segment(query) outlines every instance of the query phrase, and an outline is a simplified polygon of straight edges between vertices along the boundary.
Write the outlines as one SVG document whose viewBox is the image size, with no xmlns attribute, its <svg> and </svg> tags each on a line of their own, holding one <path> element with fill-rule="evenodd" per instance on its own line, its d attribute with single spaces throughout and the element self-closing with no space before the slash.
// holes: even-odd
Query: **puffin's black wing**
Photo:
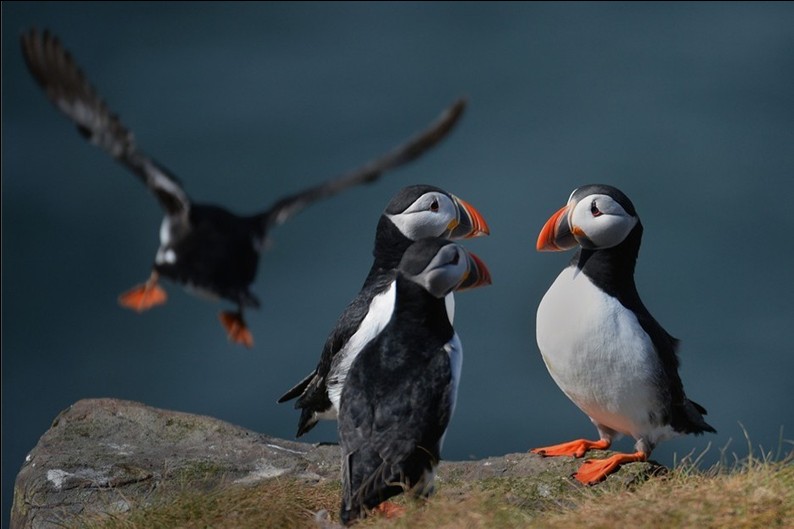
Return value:
<svg viewBox="0 0 794 529">
<path fill-rule="evenodd" d="M 277 402 L 281 403 L 300 397 L 296 403 L 296 408 L 303 409 L 299 421 L 297 433 L 298 437 L 309 431 L 314 426 L 313 417 L 314 412 L 324 411 L 332 405 L 328 395 L 328 382 L 334 375 L 334 367 L 339 361 L 337 354 L 359 328 L 361 323 L 366 316 L 373 297 L 387 288 L 394 279 L 394 273 L 385 273 L 368 280 L 355 298 L 351 301 L 337 320 L 335 326 L 326 339 L 318 364 L 314 371 L 283 395 Z"/>
<path fill-rule="evenodd" d="M 364 291 L 360 291 L 356 298 L 348 305 L 337 321 L 335 326 L 327 338 L 322 351 L 320 361 L 314 371 L 279 398 L 278 403 L 282 403 L 301 396 L 310 386 L 316 391 L 323 391 L 326 386 L 325 379 L 331 367 L 332 359 L 341 348 L 355 332 L 366 315 L 370 300 Z M 314 391 L 307 393 L 306 399 L 302 398 L 297 405 L 310 404 L 317 398 L 308 395 Z"/>
<path fill-rule="evenodd" d="M 170 215 L 187 215 L 190 203 L 178 180 L 166 169 L 149 158 L 136 147 L 133 135 L 110 110 L 97 93 L 70 54 L 60 43 L 56 37 L 47 31 L 41 33 L 33 29 L 21 36 L 21 44 L 24 57 L 31 74 L 57 108 L 74 121 L 81 135 L 104 150 L 135 173 L 155 195 L 163 208 Z"/>
<path fill-rule="evenodd" d="M 637 295 L 633 302 L 631 308 L 635 313 L 641 326 L 650 337 L 660 361 L 664 376 L 659 382 L 662 391 L 667 394 L 669 405 L 667 412 L 670 425 L 678 432 L 699 434 L 717 431 L 702 418 L 708 413 L 705 408 L 686 397 L 681 379 L 678 371 L 679 361 L 677 354 L 679 340 L 670 335 L 649 312 Z"/>
<path fill-rule="evenodd" d="M 385 172 L 407 163 L 421 156 L 445 137 L 458 121 L 464 111 L 466 103 L 465 99 L 459 99 L 442 113 L 440 117 L 427 128 L 406 142 L 384 155 L 363 165 L 353 171 L 279 200 L 266 211 L 258 216 L 263 224 L 263 233 L 267 232 L 269 227 L 282 223 L 315 201 L 331 196 L 353 186 L 375 181 Z"/>
<path fill-rule="evenodd" d="M 308 375 L 289 390 L 278 399 L 277 403 L 283 403 L 290 400 L 294 399 L 301 395 L 306 389 L 315 377 L 317 371 L 316 369 Z"/>
</svg>

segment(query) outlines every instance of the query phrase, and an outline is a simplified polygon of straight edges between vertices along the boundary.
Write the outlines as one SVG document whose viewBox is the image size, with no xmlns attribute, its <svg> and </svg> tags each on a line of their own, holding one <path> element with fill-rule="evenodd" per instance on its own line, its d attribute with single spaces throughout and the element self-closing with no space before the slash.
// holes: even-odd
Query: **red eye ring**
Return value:
<svg viewBox="0 0 794 529">
<path fill-rule="evenodd" d="M 602 215 L 603 214 L 598 208 L 594 199 L 591 203 L 590 210 L 593 217 L 597 217 Z"/>
<path fill-rule="evenodd" d="M 434 212 L 437 212 L 439 209 L 439 204 L 437 199 L 434 199 L 430 206 L 430 210 Z"/>
</svg>

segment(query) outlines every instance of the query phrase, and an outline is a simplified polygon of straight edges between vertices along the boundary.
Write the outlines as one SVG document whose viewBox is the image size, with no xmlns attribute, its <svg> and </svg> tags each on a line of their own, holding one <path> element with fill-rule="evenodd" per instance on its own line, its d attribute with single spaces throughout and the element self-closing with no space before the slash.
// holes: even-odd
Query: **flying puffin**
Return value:
<svg viewBox="0 0 794 529">
<path fill-rule="evenodd" d="M 394 297 L 393 284 L 395 271 L 406 249 L 415 241 L 422 238 L 442 236 L 451 239 L 469 238 L 489 234 L 488 227 L 484 219 L 473 206 L 440 188 L 429 185 L 414 185 L 403 188 L 392 199 L 380 217 L 376 230 L 373 254 L 374 261 L 361 290 L 340 316 L 325 343 L 318 366 L 311 373 L 279 399 L 279 403 L 298 398 L 294 407 L 302 409 L 297 431 L 297 438 L 311 430 L 320 419 L 336 420 L 343 383 L 351 364 L 361 349 L 381 331 L 388 321 L 388 307 Z M 446 299 L 451 323 L 454 316 L 454 299 L 451 293 Z"/>
<path fill-rule="evenodd" d="M 644 229 L 632 203 L 619 189 L 606 185 L 585 185 L 574 190 L 567 203 L 548 220 L 539 234 L 537 245 L 538 251 L 562 251 L 580 246 L 569 265 L 559 275 L 542 299 L 537 312 L 536 330 L 539 349 L 550 374 L 562 391 L 591 419 L 599 432 L 599 441 L 581 439 L 548 447 L 532 449 L 534 453 L 546 456 L 572 455 L 581 458 L 590 449 L 608 449 L 615 437 L 628 434 L 636 440 L 635 453 L 614 455 L 606 459 L 585 461 L 573 477 L 585 484 L 598 483 L 624 463 L 646 460 L 658 442 L 680 435 L 716 432 L 704 419 L 706 409 L 686 397 L 678 371 L 677 340 L 665 331 L 649 312 L 639 297 L 634 280 L 634 270 Z"/>
<path fill-rule="evenodd" d="M 385 172 L 415 159 L 437 143 L 452 129 L 464 110 L 465 100 L 457 101 L 426 129 L 397 148 L 351 172 L 326 181 L 275 201 L 268 209 L 257 214 L 239 216 L 219 206 L 192 202 L 175 176 L 162 165 L 150 158 L 137 147 L 133 134 L 105 104 L 69 53 L 52 34 L 33 29 L 22 35 L 21 42 L 24 58 L 31 73 L 50 100 L 75 123 L 81 135 L 107 152 L 134 173 L 156 197 L 165 214 L 160 230 L 160 241 L 149 280 L 120 295 L 119 302 L 123 306 L 140 312 L 165 302 L 168 296 L 158 284 L 159 277 L 165 277 L 196 293 L 228 300 L 237 305 L 237 310 L 221 312 L 220 319 L 231 341 L 250 347 L 254 343 L 243 317 L 243 308 L 260 306 L 259 299 L 249 290 L 257 271 L 259 256 L 266 246 L 269 231 L 315 201 L 329 197 L 352 186 L 375 181 Z"/>
<path fill-rule="evenodd" d="M 445 433 L 454 410 L 462 360 L 462 345 L 449 319 L 444 298 L 451 292 L 490 284 L 490 275 L 484 263 L 456 243 L 440 238 L 427 238 L 415 242 L 405 251 L 391 286 L 394 292 L 384 311 L 389 313 L 387 323 L 380 334 L 366 345 L 352 363 L 342 391 L 339 410 L 338 427 L 342 457 L 342 492 L 341 519 L 344 524 L 349 524 L 386 500 L 409 489 L 417 496 L 428 496 L 433 490 L 434 470 L 438 463 Z"/>
</svg>

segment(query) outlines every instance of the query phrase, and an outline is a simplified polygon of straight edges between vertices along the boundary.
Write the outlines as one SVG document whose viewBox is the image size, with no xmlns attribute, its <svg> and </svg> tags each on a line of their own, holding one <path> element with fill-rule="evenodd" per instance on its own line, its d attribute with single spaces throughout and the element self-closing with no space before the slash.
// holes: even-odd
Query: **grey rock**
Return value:
<svg viewBox="0 0 794 529">
<path fill-rule="evenodd" d="M 340 457 L 337 445 L 314 445 L 275 438 L 238 427 L 214 418 L 153 408 L 139 403 L 112 399 L 80 400 L 60 414 L 27 457 L 16 479 L 11 517 L 11 529 L 50 529 L 79 525 L 80 517 L 125 512 L 149 505 L 169 490 L 179 490 L 167 485 L 189 482 L 192 487 L 245 486 L 262 480 L 286 476 L 313 484 L 339 479 Z M 519 453 L 477 461 L 442 462 L 437 473 L 437 483 L 463 485 L 478 480 L 509 477 L 537 477 L 537 497 L 553 496 L 556 490 L 577 486 L 569 477 L 579 464 L 571 458 L 544 458 L 531 454 Z M 608 481 L 622 485 L 645 478 L 655 466 L 647 463 L 630 465 Z"/>
</svg>

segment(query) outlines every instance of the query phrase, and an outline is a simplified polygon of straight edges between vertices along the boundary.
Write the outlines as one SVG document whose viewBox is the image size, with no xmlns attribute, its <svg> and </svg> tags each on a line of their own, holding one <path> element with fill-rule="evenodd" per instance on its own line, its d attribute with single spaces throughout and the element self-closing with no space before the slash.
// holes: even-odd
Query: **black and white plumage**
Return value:
<svg viewBox="0 0 794 529">
<path fill-rule="evenodd" d="M 639 297 L 634 280 L 634 271 L 643 232 L 643 227 L 632 203 L 619 189 L 604 185 L 588 185 L 577 188 L 571 195 L 567 204 L 548 220 L 537 239 L 537 250 L 559 251 L 579 247 L 568 267 L 563 270 L 543 297 L 537 312 L 537 343 L 550 374 L 560 388 L 594 423 L 600 435 L 600 441 L 579 440 L 532 451 L 545 455 L 574 455 L 579 458 L 590 448 L 606 449 L 618 435 L 630 435 L 636 439 L 636 454 L 619 454 L 606 460 L 585 462 L 575 476 L 583 483 L 596 483 L 625 462 L 645 460 L 658 442 L 680 435 L 716 431 L 703 420 L 706 410 L 686 397 L 678 371 L 677 340 L 665 331 L 649 312 Z"/>
<path fill-rule="evenodd" d="M 365 346 L 352 364 L 342 391 L 339 412 L 338 427 L 342 457 L 342 494 L 341 521 L 348 524 L 391 497 L 411 489 L 418 496 L 426 496 L 432 492 L 434 472 L 439 460 L 445 432 L 454 411 L 462 360 L 462 345 L 449 320 L 444 297 L 452 291 L 490 284 L 490 274 L 482 262 L 457 244 L 441 238 L 429 238 L 413 243 L 405 252 L 392 283 L 395 293 L 390 317 L 382 332 Z"/>
<path fill-rule="evenodd" d="M 249 290 L 257 272 L 259 256 L 265 246 L 269 231 L 317 200 L 329 197 L 353 186 L 375 181 L 385 172 L 417 158 L 445 137 L 459 119 L 465 107 L 464 100 L 457 101 L 434 123 L 399 147 L 351 172 L 282 198 L 260 213 L 239 216 L 219 206 L 193 203 L 174 174 L 139 149 L 132 134 L 106 105 L 68 52 L 52 34 L 33 29 L 21 36 L 22 51 L 31 74 L 57 108 L 74 122 L 82 136 L 105 151 L 135 174 L 156 197 L 165 214 L 160 231 L 160 242 L 149 281 L 120 296 L 121 305 L 138 310 L 144 310 L 166 301 L 166 293 L 156 282 L 163 276 L 193 291 L 228 300 L 237 305 L 237 312 L 222 312 L 221 320 L 233 341 L 250 346 L 253 342 L 242 316 L 244 307 L 259 307 L 259 299 Z"/>
<path fill-rule="evenodd" d="M 311 429 L 321 419 L 336 419 L 340 396 L 347 371 L 360 350 L 381 331 L 388 321 L 394 293 L 392 288 L 395 270 L 407 248 L 415 241 L 422 238 L 442 236 L 451 239 L 475 237 L 488 234 L 488 228 L 484 219 L 474 207 L 457 197 L 439 188 L 428 185 L 414 185 L 402 189 L 392 199 L 381 216 L 377 226 L 373 253 L 374 261 L 362 288 L 338 319 L 325 344 L 316 369 L 279 399 L 280 403 L 296 398 L 296 408 L 301 409 L 297 433 L 298 438 Z M 451 293 L 447 298 L 450 321 L 454 318 L 454 300 Z"/>
</svg>

